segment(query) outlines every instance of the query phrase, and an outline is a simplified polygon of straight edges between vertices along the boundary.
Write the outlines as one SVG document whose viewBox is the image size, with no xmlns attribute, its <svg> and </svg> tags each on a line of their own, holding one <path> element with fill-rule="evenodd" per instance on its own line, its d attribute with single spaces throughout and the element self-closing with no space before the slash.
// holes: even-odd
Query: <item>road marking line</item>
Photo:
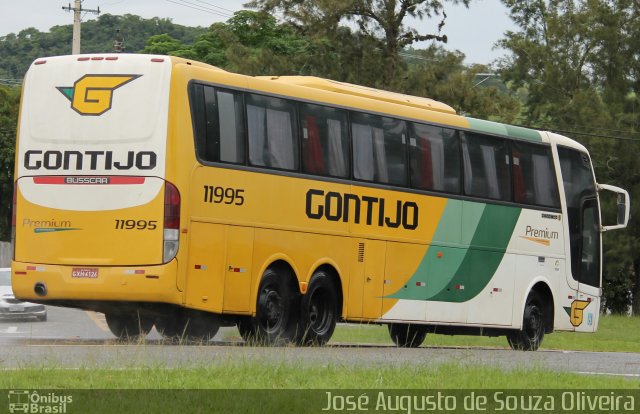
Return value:
<svg viewBox="0 0 640 414">
<path fill-rule="evenodd" d="M 92 311 L 85 311 L 85 312 L 88 316 L 102 331 L 106 332 L 110 332 L 110 331 L 103 316 L 98 315 L 102 315 Z"/>
<path fill-rule="evenodd" d="M 14 326 L 10 326 L 5 329 L 1 330 L 0 329 L 0 333 L 5 334 L 21 334 L 26 332 L 24 331 L 18 331 L 18 327 Z"/>
<path fill-rule="evenodd" d="M 578 374 L 589 375 L 599 375 L 616 376 L 629 377 L 636 378 L 640 378 L 640 374 L 634 374 L 618 373 L 598 372 L 574 372 Z"/>
</svg>

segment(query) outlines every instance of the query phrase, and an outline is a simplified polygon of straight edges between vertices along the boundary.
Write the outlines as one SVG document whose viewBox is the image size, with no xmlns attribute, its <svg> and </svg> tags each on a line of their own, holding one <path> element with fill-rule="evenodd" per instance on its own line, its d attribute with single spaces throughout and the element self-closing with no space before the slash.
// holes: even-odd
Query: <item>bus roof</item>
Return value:
<svg viewBox="0 0 640 414">
<path fill-rule="evenodd" d="M 273 76 L 248 76 L 246 77 L 281 85 L 291 85 L 325 92 L 336 93 L 356 98 L 362 98 L 385 102 L 421 110 L 425 110 L 447 115 L 454 115 L 454 117 L 447 117 L 448 123 L 458 118 L 469 130 L 503 136 L 519 140 L 538 142 L 554 142 L 558 144 L 572 147 L 587 153 L 586 148 L 576 141 L 561 135 L 525 127 L 478 119 L 460 115 L 450 106 L 434 99 L 404 94 L 328 79 L 312 76 Z M 213 70 L 232 75 L 247 76 L 226 71 L 218 67 L 192 60 L 171 56 L 170 58 L 173 64 L 181 64 Z M 459 127 L 458 122 L 454 122 L 450 125 Z"/>
<path fill-rule="evenodd" d="M 257 78 L 312 88 L 349 95 L 374 99 L 407 106 L 450 114 L 456 114 L 456 111 L 451 107 L 438 101 L 428 98 L 413 96 L 378 89 L 342 82 L 310 76 L 259 76 Z"/>
</svg>

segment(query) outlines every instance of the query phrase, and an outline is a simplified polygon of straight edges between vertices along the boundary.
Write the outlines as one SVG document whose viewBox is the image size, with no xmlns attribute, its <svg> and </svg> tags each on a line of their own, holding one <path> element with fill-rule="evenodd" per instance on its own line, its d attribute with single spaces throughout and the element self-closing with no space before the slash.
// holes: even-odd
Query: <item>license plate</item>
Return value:
<svg viewBox="0 0 640 414">
<path fill-rule="evenodd" d="M 73 268 L 72 271 L 72 275 L 71 273 L 72 278 L 97 278 L 98 276 L 98 268 Z"/>
<path fill-rule="evenodd" d="M 18 305 L 10 305 L 9 307 L 9 311 L 12 312 L 23 312 L 24 310 L 24 306 Z"/>
</svg>

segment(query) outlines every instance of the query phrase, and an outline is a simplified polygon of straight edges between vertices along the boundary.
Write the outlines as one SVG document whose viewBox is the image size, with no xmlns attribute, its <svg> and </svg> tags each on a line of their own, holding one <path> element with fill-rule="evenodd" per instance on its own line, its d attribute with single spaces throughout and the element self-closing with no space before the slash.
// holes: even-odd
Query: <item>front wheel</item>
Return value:
<svg viewBox="0 0 640 414">
<path fill-rule="evenodd" d="M 424 326 L 408 324 L 390 324 L 388 327 L 389 333 L 393 341 L 398 347 L 415 348 L 419 347 L 424 341 L 428 332 Z"/>
<path fill-rule="evenodd" d="M 512 349 L 517 350 L 530 351 L 534 351 L 538 349 L 544 337 L 544 315 L 542 303 L 538 296 L 533 291 L 527 299 L 524 312 L 522 330 L 510 332 L 507 336 L 508 342 Z"/>
</svg>

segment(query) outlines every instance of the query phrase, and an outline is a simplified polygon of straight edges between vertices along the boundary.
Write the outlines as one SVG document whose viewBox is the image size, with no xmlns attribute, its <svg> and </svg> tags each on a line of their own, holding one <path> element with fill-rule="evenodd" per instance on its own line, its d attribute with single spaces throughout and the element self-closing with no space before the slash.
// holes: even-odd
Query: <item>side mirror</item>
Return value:
<svg viewBox="0 0 640 414">
<path fill-rule="evenodd" d="M 617 197 L 617 224 L 609 226 L 602 226 L 601 229 L 602 232 L 619 229 L 626 228 L 628 223 L 630 211 L 630 200 L 628 192 L 621 188 L 615 186 L 603 184 L 598 184 L 597 187 L 598 191 L 610 191 L 616 193 Z"/>
</svg>

